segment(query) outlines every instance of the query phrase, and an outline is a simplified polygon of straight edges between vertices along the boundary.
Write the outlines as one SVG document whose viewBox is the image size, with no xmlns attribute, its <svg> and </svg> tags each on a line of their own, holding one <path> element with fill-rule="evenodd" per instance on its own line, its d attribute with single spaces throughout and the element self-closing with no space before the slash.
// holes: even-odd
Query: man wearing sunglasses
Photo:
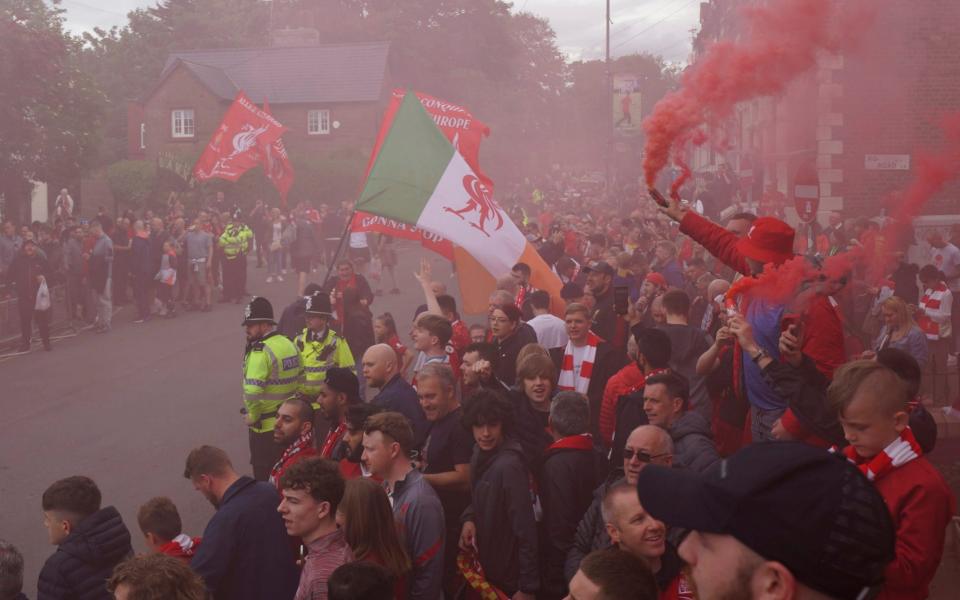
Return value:
<svg viewBox="0 0 960 600">
<path fill-rule="evenodd" d="M 673 443 L 669 435 L 664 429 L 651 425 L 643 425 L 633 430 L 627 438 L 622 454 L 623 462 L 622 469 L 615 469 L 604 483 L 594 493 L 594 500 L 579 523 L 574 539 L 574 544 L 568 554 L 564 568 L 564 574 L 568 582 L 575 575 L 583 558 L 592 551 L 612 546 L 601 511 L 603 499 L 610 488 L 620 481 L 635 485 L 641 471 L 649 464 L 656 464 L 669 467 L 673 464 Z"/>
</svg>

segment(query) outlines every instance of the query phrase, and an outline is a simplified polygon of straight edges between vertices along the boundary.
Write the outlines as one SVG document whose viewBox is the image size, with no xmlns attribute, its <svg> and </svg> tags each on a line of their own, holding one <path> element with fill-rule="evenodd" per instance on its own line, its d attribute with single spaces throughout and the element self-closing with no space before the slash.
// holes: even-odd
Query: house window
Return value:
<svg viewBox="0 0 960 600">
<path fill-rule="evenodd" d="M 171 114 L 171 134 L 173 138 L 193 138 L 195 133 L 194 124 L 194 113 L 193 109 L 180 109 L 178 110 L 173 110 Z"/>
<path fill-rule="evenodd" d="M 312 135 L 329 134 L 330 132 L 330 111 L 325 109 L 323 110 L 312 110 L 308 111 L 308 134 Z"/>
<path fill-rule="evenodd" d="M 145 123 L 140 122 L 140 150 L 146 150 L 146 128 Z"/>
</svg>

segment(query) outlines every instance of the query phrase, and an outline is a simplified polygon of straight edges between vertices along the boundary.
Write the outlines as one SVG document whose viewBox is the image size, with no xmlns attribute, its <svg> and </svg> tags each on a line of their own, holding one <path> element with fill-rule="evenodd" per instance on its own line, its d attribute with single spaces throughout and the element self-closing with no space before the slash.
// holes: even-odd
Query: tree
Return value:
<svg viewBox="0 0 960 600">
<path fill-rule="evenodd" d="M 127 25 L 106 30 L 96 29 L 83 35 L 84 49 L 81 57 L 84 70 L 96 80 L 106 94 L 104 144 L 98 163 L 109 164 L 124 157 L 126 152 L 126 119 L 127 103 L 144 95 L 155 85 L 171 52 L 202 48 L 266 46 L 269 32 L 269 4 L 256 0 L 161 0 L 154 6 L 129 12 Z"/>
<path fill-rule="evenodd" d="M 0 87 L 0 192 L 6 200 L 7 216 L 17 219 L 21 217 L 34 181 L 60 182 L 76 180 L 91 164 L 91 159 L 98 144 L 103 96 L 92 80 L 78 68 L 79 43 L 64 32 L 62 14 L 56 2 L 49 6 L 41 0 L 6 0 L 0 7 L 0 81 L 8 82 Z"/>
</svg>

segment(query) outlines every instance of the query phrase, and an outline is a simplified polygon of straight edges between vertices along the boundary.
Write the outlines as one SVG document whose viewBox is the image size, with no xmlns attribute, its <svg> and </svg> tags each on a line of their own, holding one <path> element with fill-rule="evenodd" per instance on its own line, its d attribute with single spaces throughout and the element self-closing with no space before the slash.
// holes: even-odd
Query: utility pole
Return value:
<svg viewBox="0 0 960 600">
<path fill-rule="evenodd" d="M 605 46 L 606 88 L 604 95 L 607 107 L 604 112 L 607 116 L 607 136 L 605 158 L 605 181 L 607 198 L 612 200 L 612 164 L 614 136 L 613 87 L 613 77 L 611 59 L 610 42 L 611 9 L 610 0 L 606 0 Z"/>
</svg>

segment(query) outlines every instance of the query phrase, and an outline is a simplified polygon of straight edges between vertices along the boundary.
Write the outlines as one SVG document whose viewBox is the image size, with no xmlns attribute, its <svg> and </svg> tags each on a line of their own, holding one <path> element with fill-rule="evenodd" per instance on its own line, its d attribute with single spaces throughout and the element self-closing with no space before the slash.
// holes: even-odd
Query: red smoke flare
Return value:
<svg viewBox="0 0 960 600">
<path fill-rule="evenodd" d="M 680 156 L 688 142 L 699 146 L 709 139 L 702 126 L 719 126 L 731 115 L 736 104 L 752 98 L 782 93 L 791 80 L 815 67 L 819 51 L 835 53 L 851 45 L 870 22 L 870 11 L 862 1 L 838 3 L 834 0 L 775 0 L 766 6 L 742 9 L 748 30 L 742 42 L 720 41 L 710 46 L 704 55 L 683 74 L 680 88 L 661 99 L 643 125 L 647 137 L 643 165 L 647 187 L 653 187 L 657 175 L 672 157 Z M 684 169 L 671 191 L 677 190 L 690 175 L 688 168 Z"/>
<path fill-rule="evenodd" d="M 920 153 L 914 179 L 902 194 L 892 194 L 888 202 L 893 219 L 877 239 L 875 248 L 859 247 L 827 258 L 820 269 L 807 259 L 799 256 L 777 267 L 768 265 L 760 276 L 753 278 L 744 278 L 734 283 L 726 294 L 729 299 L 741 295 L 763 298 L 774 303 L 788 305 L 792 311 L 803 312 L 814 293 L 831 294 L 831 282 L 836 282 L 859 269 L 864 270 L 868 286 L 876 286 L 888 276 L 894 265 L 894 258 L 890 252 L 902 247 L 913 227 L 913 220 L 920 212 L 925 204 L 949 182 L 960 177 L 960 111 L 943 118 L 941 125 L 945 140 L 944 147 L 937 153 Z"/>
</svg>

